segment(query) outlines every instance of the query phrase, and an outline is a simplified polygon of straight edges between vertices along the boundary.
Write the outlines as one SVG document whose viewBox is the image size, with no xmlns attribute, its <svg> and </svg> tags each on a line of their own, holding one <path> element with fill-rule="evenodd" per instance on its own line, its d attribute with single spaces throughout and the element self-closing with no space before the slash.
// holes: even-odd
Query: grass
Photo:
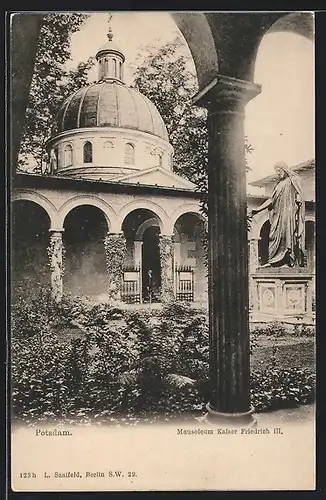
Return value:
<svg viewBox="0 0 326 500">
<path fill-rule="evenodd" d="M 287 368 L 303 368 L 308 369 L 311 373 L 315 372 L 315 367 L 316 363 L 315 356 L 315 338 L 296 338 L 292 336 L 286 336 L 276 339 L 262 336 L 257 339 L 257 343 L 253 350 L 253 353 L 251 357 L 251 370 L 263 370 L 271 363 L 272 357 L 274 360 L 274 364 L 275 368 L 283 369 Z"/>
<path fill-rule="evenodd" d="M 292 368 L 308 369 L 311 373 L 315 372 L 315 367 L 316 363 L 315 356 L 315 339 L 310 337 L 294 337 L 290 335 L 274 339 L 273 337 L 260 335 L 257 340 L 250 360 L 251 366 L 251 370 L 258 371 L 265 369 L 270 363 L 274 356 L 274 366 L 279 369 Z M 63 341 L 69 341 L 75 338 L 80 338 L 84 336 L 82 332 L 76 328 L 60 329 L 53 333 L 57 334 L 59 339 Z"/>
</svg>

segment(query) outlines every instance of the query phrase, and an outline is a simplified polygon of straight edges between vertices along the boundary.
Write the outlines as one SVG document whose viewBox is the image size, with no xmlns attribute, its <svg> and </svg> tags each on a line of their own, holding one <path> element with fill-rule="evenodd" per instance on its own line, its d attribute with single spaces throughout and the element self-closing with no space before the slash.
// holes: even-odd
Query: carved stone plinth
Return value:
<svg viewBox="0 0 326 500">
<path fill-rule="evenodd" d="M 264 269 L 260 269 L 252 276 L 254 295 L 256 299 L 252 313 L 252 320 L 255 322 L 265 322 L 278 321 L 288 323 L 296 323 L 298 322 L 311 323 L 313 319 L 313 274 L 305 273 L 296 273 L 292 271 L 292 275 L 285 267 L 282 273 L 282 269 L 278 269 L 273 272 L 268 272 Z"/>
</svg>

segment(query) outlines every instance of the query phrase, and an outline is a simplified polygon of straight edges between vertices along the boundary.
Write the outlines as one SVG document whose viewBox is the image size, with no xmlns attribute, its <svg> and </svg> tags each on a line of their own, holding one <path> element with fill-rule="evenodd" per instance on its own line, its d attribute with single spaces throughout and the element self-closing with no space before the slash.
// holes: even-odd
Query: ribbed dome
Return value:
<svg viewBox="0 0 326 500">
<path fill-rule="evenodd" d="M 92 127 L 106 127 L 106 126 L 127 128 L 147 132 L 168 141 L 168 134 L 163 120 L 154 104 L 147 98 L 136 90 L 114 81 L 102 81 L 80 89 L 70 96 L 62 105 L 56 117 L 53 129 L 53 135 L 69 130 Z"/>
</svg>

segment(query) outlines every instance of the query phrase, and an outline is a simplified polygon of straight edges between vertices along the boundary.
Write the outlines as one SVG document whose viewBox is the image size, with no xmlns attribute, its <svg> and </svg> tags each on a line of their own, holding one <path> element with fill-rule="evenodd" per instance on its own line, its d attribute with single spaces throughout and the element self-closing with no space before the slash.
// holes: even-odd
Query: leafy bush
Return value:
<svg viewBox="0 0 326 500">
<path fill-rule="evenodd" d="M 304 404 L 313 403 L 315 396 L 315 380 L 314 375 L 310 374 L 305 370 L 301 370 L 294 368 L 290 370 L 267 370 L 263 372 L 254 373 L 251 378 L 251 389 L 252 403 L 256 411 L 269 411 L 284 408 L 292 408 Z"/>
<path fill-rule="evenodd" d="M 281 323 L 277 321 L 272 321 L 261 326 L 257 326 L 253 328 L 252 333 L 256 336 L 258 336 L 265 335 L 263 336 L 281 337 L 285 336 L 287 333 L 285 326 Z"/>
<path fill-rule="evenodd" d="M 43 289 L 39 292 L 31 295 L 27 297 L 26 295 L 12 295 L 11 308 L 11 327 L 12 335 L 16 338 L 29 338 L 35 335 L 44 335 L 50 332 L 50 321 L 52 310 L 52 303 L 49 289 Z"/>
<path fill-rule="evenodd" d="M 26 421 L 37 418 L 53 417 L 69 411 L 69 408 L 75 407 L 79 396 L 82 392 L 82 377 L 77 381 L 78 377 L 74 363 L 70 364 L 75 356 L 73 344 L 60 344 L 55 337 L 46 337 L 42 342 L 35 336 L 29 339 L 12 339 L 11 349 L 12 358 L 11 373 L 13 414 L 18 415 Z"/>
<path fill-rule="evenodd" d="M 11 362 L 13 415 L 31 424 L 37 421 L 49 419 L 84 422 L 125 422 L 129 425 L 142 421 L 160 419 L 168 420 L 202 413 L 209 398 L 209 341 L 207 311 L 183 304 L 173 302 L 154 312 L 148 308 L 131 308 L 109 304 L 94 304 L 86 299 L 64 297 L 60 305 L 51 303 L 49 296 L 45 295 L 41 302 L 39 297 L 15 303 L 12 308 L 12 323 Z M 276 371 L 273 363 L 267 370 L 252 377 L 252 393 L 253 403 L 259 411 L 300 404 L 314 400 L 313 379 L 300 369 Z M 71 338 L 66 335 L 69 325 L 79 325 L 83 332 L 76 338 Z M 251 335 L 251 349 L 257 342 L 257 336 Z"/>
<path fill-rule="evenodd" d="M 21 302 L 12 311 L 12 378 L 14 415 L 27 421 L 51 417 L 79 416 L 85 418 L 89 415 L 100 417 L 116 417 L 123 414 L 143 416 L 150 413 L 154 416 L 172 414 L 178 407 L 180 412 L 193 410 L 193 405 L 198 408 L 198 391 L 195 386 L 198 380 L 206 379 L 208 372 L 208 335 L 207 324 L 197 311 L 187 307 L 179 309 L 179 316 L 175 316 L 176 310 L 165 308 L 155 317 L 147 310 L 132 310 L 108 304 L 95 305 L 86 300 L 64 297 L 60 305 L 47 305 L 37 308 L 37 301 Z M 83 335 L 73 340 L 58 336 L 53 332 L 64 331 L 72 324 L 83 328 Z"/>
<path fill-rule="evenodd" d="M 251 332 L 250 335 L 250 354 L 251 356 L 254 352 L 254 349 L 259 346 L 259 342 L 258 340 L 259 336 L 254 333 L 256 332 Z"/>
<path fill-rule="evenodd" d="M 278 321 L 272 321 L 272 322 L 257 326 L 253 327 L 251 332 L 255 337 L 264 336 L 279 338 L 287 336 L 304 337 L 315 337 L 315 327 L 301 323 L 297 324 L 294 324 L 292 328 Z"/>
<path fill-rule="evenodd" d="M 303 324 L 296 324 L 295 326 L 294 324 L 293 334 L 294 336 L 301 337 L 315 337 L 316 333 L 315 327 Z"/>
</svg>

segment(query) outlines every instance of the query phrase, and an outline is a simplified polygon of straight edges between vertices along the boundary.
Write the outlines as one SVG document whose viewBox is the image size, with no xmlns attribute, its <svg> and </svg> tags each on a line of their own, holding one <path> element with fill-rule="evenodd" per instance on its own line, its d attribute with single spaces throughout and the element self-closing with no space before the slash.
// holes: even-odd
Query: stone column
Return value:
<svg viewBox="0 0 326 500">
<path fill-rule="evenodd" d="M 174 267 L 173 271 L 174 291 L 174 297 L 177 297 L 177 282 L 176 275 L 177 277 L 176 271 L 181 262 L 181 242 L 174 242 Z"/>
<path fill-rule="evenodd" d="M 260 238 L 251 238 L 249 241 L 249 310 L 252 312 L 255 307 L 255 293 L 254 286 L 255 288 L 254 280 L 252 276 L 256 271 L 259 265 L 259 258 L 258 243 Z"/>
<path fill-rule="evenodd" d="M 136 269 L 137 267 L 141 268 L 142 256 L 142 249 L 143 241 L 134 241 L 134 262 Z"/>
<path fill-rule="evenodd" d="M 181 259 L 181 243 L 179 242 L 175 242 L 174 245 L 174 252 L 175 264 L 176 266 L 180 265 Z"/>
<path fill-rule="evenodd" d="M 255 272 L 259 266 L 259 250 L 258 246 L 260 238 L 251 238 L 249 241 L 249 268 L 250 274 L 256 273 Z"/>
<path fill-rule="evenodd" d="M 104 242 L 108 275 L 108 294 L 110 299 L 115 300 L 120 300 L 123 283 L 123 271 L 126 252 L 126 241 L 123 233 L 108 233 L 104 239 Z"/>
<path fill-rule="evenodd" d="M 312 274 L 313 274 L 311 286 L 311 305 L 313 316 L 315 316 L 316 308 L 316 247 L 315 230 L 315 226 L 314 229 L 312 247 Z"/>
<path fill-rule="evenodd" d="M 139 273 L 139 287 L 140 301 L 142 304 L 142 251 L 143 241 L 135 241 L 134 244 L 134 263 L 136 268 L 139 268 L 140 272 Z"/>
<path fill-rule="evenodd" d="M 63 291 L 64 260 L 64 247 L 62 238 L 63 228 L 60 229 L 50 229 L 50 242 L 48 248 L 48 252 L 50 264 L 51 282 L 51 291 L 52 297 L 57 303 L 62 299 Z"/>
<path fill-rule="evenodd" d="M 173 267 L 173 259 L 174 252 L 173 235 L 160 235 L 159 244 L 160 257 L 161 271 L 161 299 L 163 302 L 171 300 L 174 298 Z"/>
<path fill-rule="evenodd" d="M 233 78 L 218 75 L 215 80 L 195 97 L 194 103 L 208 108 L 209 151 L 208 156 L 208 243 L 210 354 L 210 372 L 211 394 L 210 401 L 207 405 L 206 421 L 210 422 L 247 425 L 254 423 L 250 399 L 250 382 L 249 313 L 248 252 L 247 223 L 246 179 L 244 135 L 244 112 L 246 103 L 260 92 L 260 86 Z"/>
</svg>

